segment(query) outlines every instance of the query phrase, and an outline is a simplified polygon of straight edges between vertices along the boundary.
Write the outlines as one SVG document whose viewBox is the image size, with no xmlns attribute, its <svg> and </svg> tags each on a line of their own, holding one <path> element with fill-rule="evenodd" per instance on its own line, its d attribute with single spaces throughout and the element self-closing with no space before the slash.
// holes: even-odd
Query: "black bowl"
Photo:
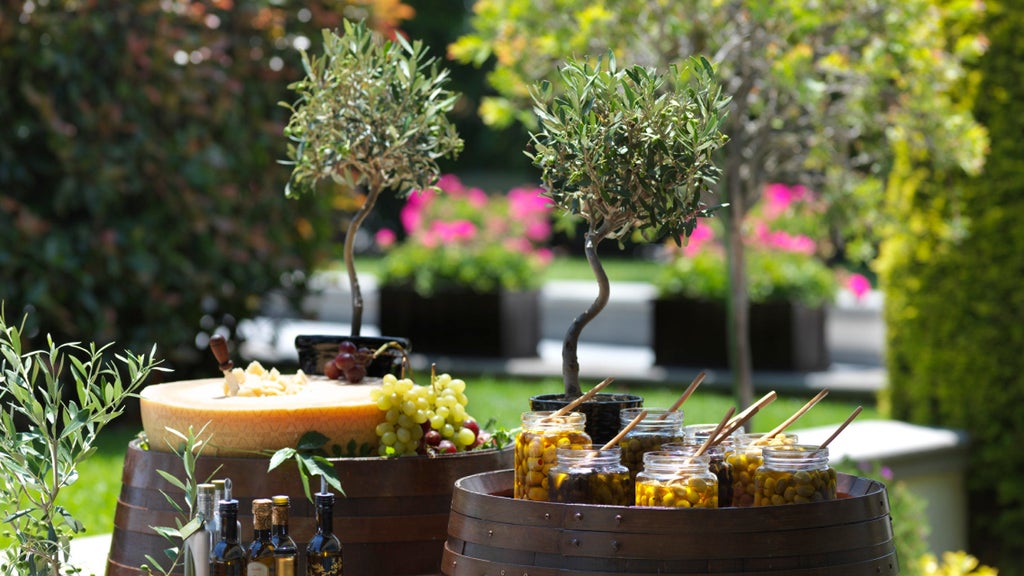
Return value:
<svg viewBox="0 0 1024 576">
<path fill-rule="evenodd" d="M 574 411 L 581 412 L 586 415 L 586 431 L 591 438 L 594 444 L 604 444 L 613 438 L 622 428 L 620 421 L 620 410 L 627 408 L 641 407 L 644 399 L 639 395 L 625 394 L 598 393 L 591 399 L 581 404 Z M 548 394 L 530 397 L 531 411 L 557 411 L 577 398 L 561 394 Z"/>
<path fill-rule="evenodd" d="M 411 350 L 409 339 L 384 336 L 379 337 L 367 336 L 311 335 L 297 335 L 294 343 L 298 353 L 300 369 L 307 374 L 323 375 L 326 362 L 333 359 L 338 353 L 339 344 L 343 341 L 351 341 L 358 347 L 364 347 L 375 350 L 388 343 L 396 341 L 408 354 Z M 400 377 L 402 371 L 403 355 L 401 350 L 390 348 L 371 362 L 367 369 L 367 376 L 378 378 L 390 373 Z"/>
</svg>

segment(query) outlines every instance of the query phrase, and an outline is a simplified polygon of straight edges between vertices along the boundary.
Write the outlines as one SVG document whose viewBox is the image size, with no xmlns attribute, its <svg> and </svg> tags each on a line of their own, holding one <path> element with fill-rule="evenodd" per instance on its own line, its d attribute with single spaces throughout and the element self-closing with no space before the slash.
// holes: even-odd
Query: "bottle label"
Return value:
<svg viewBox="0 0 1024 576">
<path fill-rule="evenodd" d="M 247 568 L 247 576 L 270 576 L 270 570 L 268 566 L 253 561 L 248 563 Z"/>
</svg>

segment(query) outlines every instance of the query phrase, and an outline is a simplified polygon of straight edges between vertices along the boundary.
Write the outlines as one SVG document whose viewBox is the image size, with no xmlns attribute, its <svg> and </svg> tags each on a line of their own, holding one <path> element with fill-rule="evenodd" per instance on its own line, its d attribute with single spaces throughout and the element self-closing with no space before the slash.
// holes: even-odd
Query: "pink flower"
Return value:
<svg viewBox="0 0 1024 576">
<path fill-rule="evenodd" d="M 551 225 L 545 220 L 535 220 L 526 223 L 525 235 L 532 241 L 539 243 L 545 242 L 549 238 L 551 231 Z"/>
<path fill-rule="evenodd" d="M 550 264 L 553 260 L 554 256 L 552 251 L 548 248 L 540 248 L 535 251 L 535 254 L 542 264 L 546 265 Z"/>
<path fill-rule="evenodd" d="M 436 186 L 447 193 L 457 195 L 463 191 L 465 187 L 457 176 L 452 174 L 446 174 L 441 176 L 437 182 Z"/>
<path fill-rule="evenodd" d="M 849 276 L 846 283 L 847 287 L 854 295 L 856 299 L 860 300 L 864 298 L 871 289 L 870 281 L 863 275 L 854 273 Z"/>
<path fill-rule="evenodd" d="M 765 210 L 766 216 L 770 219 L 774 219 L 787 210 L 794 202 L 811 200 L 812 196 L 809 190 L 805 187 L 801 185 L 787 186 L 783 184 L 770 184 L 765 187 L 764 197 L 766 204 Z"/>
<path fill-rule="evenodd" d="M 400 213 L 400 219 L 404 229 L 407 234 L 413 234 L 419 229 L 422 222 L 423 212 L 429 203 L 433 200 L 435 193 L 431 191 L 419 190 L 414 190 L 410 194 Z"/>
<path fill-rule="evenodd" d="M 550 200 L 542 195 L 542 189 L 538 188 L 512 188 L 508 193 L 510 215 L 514 218 L 525 218 L 535 214 L 542 214 L 546 216 L 551 210 L 552 204 Z"/>
<path fill-rule="evenodd" d="M 393 245 L 397 239 L 395 232 L 387 228 L 382 228 L 376 232 L 375 237 L 376 242 L 380 248 L 385 249 Z"/>
<path fill-rule="evenodd" d="M 714 231 L 711 226 L 706 224 L 702 220 L 698 222 L 692 233 L 683 246 L 683 254 L 687 257 L 691 257 L 700 252 L 708 244 L 713 242 L 715 237 Z"/>
<path fill-rule="evenodd" d="M 486 193 L 479 188 L 472 188 L 466 191 L 466 196 L 469 204 L 475 208 L 482 208 L 486 206 L 488 202 L 488 197 Z"/>
<path fill-rule="evenodd" d="M 438 221 L 433 223 L 431 227 L 431 232 L 435 234 L 438 240 L 445 243 L 454 243 L 463 240 L 470 240 L 476 235 L 476 226 L 472 222 L 465 220 L 457 220 L 450 222 Z"/>
</svg>

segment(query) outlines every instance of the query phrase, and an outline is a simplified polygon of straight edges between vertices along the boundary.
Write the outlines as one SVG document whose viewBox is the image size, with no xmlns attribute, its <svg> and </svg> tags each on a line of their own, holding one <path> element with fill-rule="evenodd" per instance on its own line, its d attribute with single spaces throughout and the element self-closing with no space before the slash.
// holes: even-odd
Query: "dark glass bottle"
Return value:
<svg viewBox="0 0 1024 576">
<path fill-rule="evenodd" d="M 271 541 L 274 547 L 274 552 L 276 571 L 276 576 L 295 576 L 297 553 L 297 546 L 289 534 L 289 518 L 290 498 L 284 494 L 272 497 L 272 504 Z"/>
<path fill-rule="evenodd" d="M 220 539 L 214 547 L 212 565 L 212 576 L 246 576 L 246 552 L 244 548 L 239 542 L 237 523 L 238 509 L 238 501 L 233 499 L 220 501 L 219 510 L 221 521 L 221 528 Z"/>
<path fill-rule="evenodd" d="M 247 576 L 277 576 L 274 554 L 274 548 L 271 538 L 271 518 L 272 502 L 268 499 L 255 499 L 252 504 L 253 522 L 253 539 L 247 548 Z"/>
<path fill-rule="evenodd" d="M 315 494 L 317 529 L 306 549 L 306 576 L 342 576 L 342 550 L 340 541 L 333 532 L 333 517 L 334 495 L 328 492 L 323 492 Z"/>
</svg>

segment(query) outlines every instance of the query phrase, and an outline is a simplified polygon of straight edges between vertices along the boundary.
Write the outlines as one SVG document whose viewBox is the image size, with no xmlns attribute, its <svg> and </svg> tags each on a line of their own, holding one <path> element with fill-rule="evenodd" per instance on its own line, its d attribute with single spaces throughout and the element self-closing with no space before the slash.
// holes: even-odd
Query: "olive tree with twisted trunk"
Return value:
<svg viewBox="0 0 1024 576">
<path fill-rule="evenodd" d="M 447 115 L 460 95 L 445 88 L 450 76 L 418 41 L 410 43 L 398 34 L 392 42 L 367 28 L 363 23 L 344 22 L 344 35 L 324 29 L 324 55 L 320 58 L 302 54 L 307 77 L 289 86 L 299 95 L 295 104 L 285 106 L 293 113 L 284 133 L 290 139 L 287 164 L 294 166 L 285 194 L 295 197 L 312 189 L 321 179 L 340 184 L 341 192 L 362 203 L 348 224 L 344 247 L 344 258 L 352 292 L 352 336 L 360 336 L 363 301 L 354 262 L 355 236 L 384 189 L 395 189 L 398 194 L 406 194 L 412 189 L 431 189 L 441 174 L 436 160 L 459 153 L 464 144 Z"/>
<path fill-rule="evenodd" d="M 618 68 L 612 56 L 594 63 L 570 59 L 560 71 L 564 91 L 554 96 L 551 84 L 543 80 L 532 89 L 539 129 L 531 135 L 532 150 L 526 153 L 541 171 L 545 193 L 561 210 L 586 220 L 585 253 L 599 286 L 599 294 L 589 308 L 573 320 L 564 338 L 562 355 L 565 395 L 580 396 L 578 341 L 584 327 L 601 312 L 610 297 L 609 281 L 597 255 L 597 246 L 606 239 L 621 239 L 638 230 L 646 241 L 667 237 L 688 237 L 695 227 L 697 217 L 710 214 L 703 197 L 713 189 L 720 172 L 713 161 L 713 154 L 727 141 L 721 130 L 728 98 L 723 96 L 712 66 L 705 58 L 693 59 L 667 76 L 639 66 Z"/>
</svg>

